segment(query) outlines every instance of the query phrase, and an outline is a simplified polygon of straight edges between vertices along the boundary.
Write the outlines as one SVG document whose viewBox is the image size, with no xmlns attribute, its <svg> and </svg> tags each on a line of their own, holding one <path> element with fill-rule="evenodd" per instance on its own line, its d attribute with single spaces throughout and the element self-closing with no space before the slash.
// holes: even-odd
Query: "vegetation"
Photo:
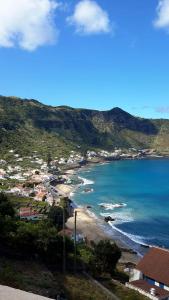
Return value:
<svg viewBox="0 0 169 300">
<path fill-rule="evenodd" d="M 112 243 L 108 240 L 101 240 L 101 241 L 96 244 L 97 243 L 92 243 L 92 247 L 89 247 L 84 244 L 79 245 L 78 249 L 80 256 L 81 259 L 85 265 L 87 269 L 88 270 L 96 277 L 101 275 L 102 274 L 106 273 L 112 275 L 114 275 L 116 268 L 117 263 L 121 256 L 121 252 L 120 250 L 115 243 Z"/>
<path fill-rule="evenodd" d="M 68 198 L 63 198 L 61 202 L 62 204 L 61 210 L 53 206 L 48 212 L 47 219 L 35 222 L 28 222 L 22 221 L 17 217 L 13 200 L 11 201 L 10 197 L 0 193 L 0 252 L 0 284 L 4 284 L 53 298 L 55 298 L 59 295 L 63 295 L 66 299 L 74 300 L 78 299 L 95 300 L 109 299 L 105 292 L 88 278 L 81 271 L 86 270 L 94 276 L 114 293 L 122 299 L 127 300 L 139 300 L 143 299 L 138 294 L 127 289 L 116 282 L 112 281 L 112 276 L 116 279 L 119 275 L 116 266 L 121 254 L 119 248 L 114 244 L 109 241 L 101 241 L 97 244 L 93 243 L 90 247 L 83 243 L 78 245 L 77 250 L 77 270 L 81 272 L 73 275 L 73 255 L 74 251 L 73 242 L 65 236 L 65 248 L 66 273 L 62 275 L 63 249 L 63 237 L 59 232 L 63 224 L 63 211 L 67 209 Z"/>
<path fill-rule="evenodd" d="M 73 300 L 101 300 L 106 299 L 105 295 L 100 288 L 95 285 L 88 279 L 84 276 L 78 274 L 76 275 L 68 273 L 64 276 L 61 272 L 54 272 L 50 271 L 48 267 L 44 264 L 40 262 L 31 261 L 14 259 L 10 258 L 6 258 L 1 256 L 0 259 L 0 284 L 8 285 L 17 288 L 54 299 L 57 299 L 56 295 L 65 295 L 66 299 Z"/>
<path fill-rule="evenodd" d="M 169 120 L 151 120 L 138 118 L 133 116 L 118 108 L 103 112 L 83 109 L 75 109 L 68 107 L 52 107 L 44 105 L 37 101 L 33 100 L 22 100 L 17 98 L 5 97 L 0 96 L 0 136 L 1 156 L 9 161 L 14 158 L 8 150 L 13 149 L 19 154 L 23 156 L 27 155 L 31 155 L 33 151 L 37 151 L 39 155 L 50 163 L 51 159 L 60 156 L 67 157 L 71 150 L 75 150 L 80 145 L 82 153 L 89 148 L 98 149 L 102 148 L 110 150 L 116 147 L 127 148 L 131 147 L 142 148 L 155 148 L 161 152 L 169 153 Z M 25 159 L 21 164 L 27 165 L 31 162 Z M 18 139 L 20 142 L 18 145 Z"/>
<path fill-rule="evenodd" d="M 118 282 L 119 281 L 112 280 L 112 278 L 102 278 L 101 281 L 102 284 L 116 295 L 119 299 L 126 300 L 148 300 L 148 298 L 142 295 L 135 291 L 129 289 L 123 285 Z"/>
<path fill-rule="evenodd" d="M 51 224 L 52 224 L 57 227 L 58 230 L 61 230 L 63 226 L 63 208 L 57 206 L 56 208 L 56 206 L 52 206 L 49 211 L 48 216 L 49 221 L 50 219 Z M 65 214 L 67 213 L 65 212 L 64 212 Z M 66 219 L 65 220 L 66 222 Z"/>
<path fill-rule="evenodd" d="M 7 196 L 1 193 L 0 196 L 0 225 L 1 229 L 0 234 L 1 243 L 0 247 L 0 251 L 5 252 L 9 255 L 20 257 L 28 259 L 33 258 L 38 258 L 43 261 L 50 264 L 55 264 L 56 268 L 60 268 L 62 263 L 63 246 L 62 237 L 58 233 L 57 229 L 59 226 L 59 224 L 50 222 L 50 219 L 40 221 L 35 223 L 33 222 L 28 222 L 20 221 L 15 214 L 12 202 L 10 202 Z M 70 240 L 66 238 L 65 243 L 67 258 L 69 261 L 69 254 L 73 253 L 73 244 Z"/>
<path fill-rule="evenodd" d="M 5 194 L 1 193 L 0 194 L 0 218 L 6 217 L 6 216 L 10 217 L 14 217 L 15 213 L 15 212 L 14 208 L 12 204 Z"/>
</svg>

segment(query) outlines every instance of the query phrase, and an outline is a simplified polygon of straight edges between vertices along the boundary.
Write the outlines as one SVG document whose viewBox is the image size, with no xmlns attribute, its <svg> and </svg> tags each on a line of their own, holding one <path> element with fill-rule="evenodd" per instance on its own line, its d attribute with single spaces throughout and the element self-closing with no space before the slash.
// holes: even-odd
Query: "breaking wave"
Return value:
<svg viewBox="0 0 169 300">
<path fill-rule="evenodd" d="M 123 203 L 114 203 L 116 204 L 108 203 L 101 203 L 98 205 L 106 210 L 114 210 L 116 208 L 122 208 L 127 206 L 127 204 Z"/>
<path fill-rule="evenodd" d="M 82 181 L 82 185 L 93 185 L 94 183 L 94 181 L 88 179 L 78 176 L 78 178 Z"/>
<path fill-rule="evenodd" d="M 132 216 L 131 212 L 127 212 L 129 211 L 122 213 L 101 213 L 99 214 L 103 217 L 109 217 L 109 216 L 115 220 L 113 223 L 114 224 L 119 225 L 124 223 L 133 222 L 134 220 L 133 216 Z"/>
<path fill-rule="evenodd" d="M 120 229 L 116 226 L 113 224 L 115 223 L 110 221 L 108 222 L 111 227 L 115 230 L 117 231 L 124 236 L 136 243 L 140 245 L 147 246 L 149 246 L 149 244 L 144 241 L 149 239 L 142 236 L 131 234 L 124 231 Z"/>
</svg>

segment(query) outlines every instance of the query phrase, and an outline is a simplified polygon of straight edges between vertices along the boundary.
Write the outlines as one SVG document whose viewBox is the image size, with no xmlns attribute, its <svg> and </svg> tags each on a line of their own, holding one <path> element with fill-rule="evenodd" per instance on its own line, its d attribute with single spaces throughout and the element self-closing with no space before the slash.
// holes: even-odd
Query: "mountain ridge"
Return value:
<svg viewBox="0 0 169 300">
<path fill-rule="evenodd" d="M 74 108 L 66 106 L 50 106 L 33 99 L 23 99 L 15 97 L 8 97 L 0 96 L 0 146 L 4 154 L 12 146 L 19 151 L 18 136 L 20 141 L 20 147 L 25 149 L 25 153 L 38 150 L 44 155 L 49 151 L 59 156 L 62 151 L 66 153 L 73 149 L 77 149 L 78 145 L 84 150 L 90 148 L 104 149 L 111 150 L 117 147 L 127 149 L 131 147 L 140 148 L 154 148 L 160 152 L 169 152 L 169 120 L 165 119 L 147 119 L 134 116 L 118 107 L 115 107 L 107 111 L 91 110 L 93 109 Z M 53 149 L 56 144 L 58 149 Z"/>
</svg>

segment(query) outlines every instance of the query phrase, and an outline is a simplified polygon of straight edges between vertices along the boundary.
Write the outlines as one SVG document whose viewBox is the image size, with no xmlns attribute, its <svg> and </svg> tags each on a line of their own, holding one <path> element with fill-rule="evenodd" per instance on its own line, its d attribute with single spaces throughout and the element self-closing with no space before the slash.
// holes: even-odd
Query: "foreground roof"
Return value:
<svg viewBox="0 0 169 300">
<path fill-rule="evenodd" d="M 152 247 L 148 252 L 138 264 L 136 268 L 141 271 L 144 275 L 155 280 L 168 286 L 169 286 L 169 250 L 160 248 L 158 248 Z"/>
<path fill-rule="evenodd" d="M 133 281 L 129 283 L 129 285 L 141 290 L 144 291 L 149 294 L 151 289 L 155 289 L 155 296 L 158 297 L 168 297 L 169 295 L 169 291 L 163 289 L 153 285 L 151 285 L 145 281 L 143 280 L 136 280 L 138 281 Z"/>
</svg>

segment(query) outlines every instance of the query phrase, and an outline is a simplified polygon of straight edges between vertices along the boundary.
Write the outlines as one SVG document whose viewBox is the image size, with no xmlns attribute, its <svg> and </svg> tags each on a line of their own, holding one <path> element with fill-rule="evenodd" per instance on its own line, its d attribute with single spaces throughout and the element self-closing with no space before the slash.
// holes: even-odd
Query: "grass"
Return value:
<svg viewBox="0 0 169 300">
<path fill-rule="evenodd" d="M 39 262 L 27 261 L 23 261 L 0 257 L 0 284 L 6 285 L 23 290 L 35 293 L 44 296 L 55 299 L 57 294 L 64 293 L 64 294 L 68 300 L 99 300 L 108 299 L 105 295 L 100 288 L 97 287 L 92 283 L 85 277 L 79 274 L 77 275 L 69 274 L 67 273 L 64 277 L 60 272 L 53 273 L 43 264 Z"/>
<path fill-rule="evenodd" d="M 54 298 L 61 290 L 61 288 L 52 274 L 48 268 L 44 265 L 42 263 L 30 261 L 23 261 L 4 258 L 0 257 L 0 284 L 9 286 L 44 296 Z"/>
<path fill-rule="evenodd" d="M 148 300 L 148 298 L 142 295 L 135 291 L 131 290 L 118 282 L 109 278 L 103 278 L 101 281 L 101 283 L 111 291 L 118 297 L 123 300 Z"/>
<path fill-rule="evenodd" d="M 27 207 L 36 210 L 38 213 L 43 214 L 47 214 L 49 211 L 50 207 L 48 203 L 42 201 L 38 201 L 31 199 L 33 198 L 26 197 L 22 197 L 13 195 L 9 195 L 9 198 L 14 205 L 14 206 L 16 209 L 17 210 L 22 207 Z"/>
<path fill-rule="evenodd" d="M 62 285 L 68 300 L 97 300 L 110 299 L 101 289 L 94 284 L 87 278 L 80 274 L 75 275 L 69 274 L 68 273 L 65 277 L 61 277 L 59 274 L 59 282 L 60 280 L 62 281 Z"/>
</svg>

